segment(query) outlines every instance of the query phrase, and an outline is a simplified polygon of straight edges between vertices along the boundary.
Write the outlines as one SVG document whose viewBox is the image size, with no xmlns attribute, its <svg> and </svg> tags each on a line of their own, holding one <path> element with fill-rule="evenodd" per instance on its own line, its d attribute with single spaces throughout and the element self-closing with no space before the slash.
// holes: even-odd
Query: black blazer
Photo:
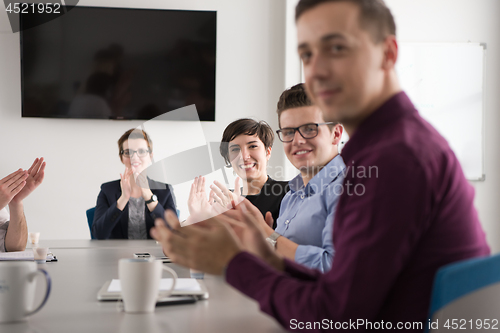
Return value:
<svg viewBox="0 0 500 333">
<path fill-rule="evenodd" d="M 122 212 L 117 207 L 117 201 L 121 195 L 120 180 L 101 184 L 101 190 L 98 196 L 96 206 L 92 229 L 93 236 L 99 239 L 128 239 L 128 224 L 129 220 L 128 207 L 128 202 Z M 170 209 L 176 212 L 175 199 L 171 185 L 157 182 L 148 178 L 149 185 L 153 193 L 158 197 L 158 203 L 156 207 L 151 213 L 145 204 L 145 219 L 148 239 L 152 239 L 149 233 L 154 224 L 155 219 L 159 217 L 163 218 L 165 209 Z"/>
</svg>

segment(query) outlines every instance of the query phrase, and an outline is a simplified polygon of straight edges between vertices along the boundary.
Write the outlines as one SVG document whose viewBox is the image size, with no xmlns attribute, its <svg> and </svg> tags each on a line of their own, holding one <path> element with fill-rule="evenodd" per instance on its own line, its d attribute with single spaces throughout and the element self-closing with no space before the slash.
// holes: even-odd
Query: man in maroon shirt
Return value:
<svg viewBox="0 0 500 333">
<path fill-rule="evenodd" d="M 261 308 L 290 330 L 325 330 L 336 329 L 362 331 L 391 330 L 423 331 L 430 301 L 432 282 L 436 271 L 445 264 L 463 259 L 490 254 L 473 202 L 473 189 L 465 179 L 459 163 L 445 140 L 421 117 L 399 85 L 395 69 L 398 53 L 393 17 L 383 2 L 378 0 L 301 0 L 297 7 L 296 16 L 299 54 L 303 62 L 307 90 L 314 103 L 322 109 L 326 121 L 340 121 L 351 138 L 342 152 L 347 167 L 343 193 L 339 201 L 334 223 L 333 240 L 336 252 L 331 270 L 324 275 L 278 257 L 266 244 L 255 220 L 262 217 L 245 201 L 219 217 L 182 230 L 172 211 L 166 215 L 167 220 L 176 230 L 172 233 L 160 222 L 152 233 L 153 237 L 161 241 L 165 251 L 175 262 L 213 274 L 225 274 L 228 283 L 259 302 Z"/>
</svg>

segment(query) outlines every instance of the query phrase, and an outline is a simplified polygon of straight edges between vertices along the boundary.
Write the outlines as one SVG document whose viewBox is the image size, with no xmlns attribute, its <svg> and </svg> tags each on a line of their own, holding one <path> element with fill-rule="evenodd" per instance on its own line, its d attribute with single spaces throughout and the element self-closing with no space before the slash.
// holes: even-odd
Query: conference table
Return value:
<svg viewBox="0 0 500 333">
<path fill-rule="evenodd" d="M 41 310 L 23 322 L 10 324 L 0 324 L 0 333 L 67 333 L 83 332 L 87 333 L 110 332 L 133 333 L 216 332 L 282 332 L 286 331 L 273 318 L 261 312 L 256 302 L 245 296 L 227 284 L 222 277 L 205 275 L 204 281 L 209 293 L 209 298 L 195 303 L 163 306 L 158 306 L 153 314 L 129 314 L 120 310 L 116 302 L 101 302 L 97 300 L 97 293 L 106 281 L 118 277 L 118 260 L 122 258 L 132 258 L 135 252 L 148 252 L 156 256 L 163 256 L 161 246 L 152 240 L 41 240 L 39 246 L 48 247 L 57 258 L 59 262 L 48 262 L 37 266 L 48 271 L 52 279 L 52 290 L 47 303 Z M 190 277 L 190 270 L 172 263 L 168 265 L 176 271 L 179 277 Z M 37 291 L 34 302 L 39 303 L 44 293 L 43 278 L 37 281 Z"/>
</svg>

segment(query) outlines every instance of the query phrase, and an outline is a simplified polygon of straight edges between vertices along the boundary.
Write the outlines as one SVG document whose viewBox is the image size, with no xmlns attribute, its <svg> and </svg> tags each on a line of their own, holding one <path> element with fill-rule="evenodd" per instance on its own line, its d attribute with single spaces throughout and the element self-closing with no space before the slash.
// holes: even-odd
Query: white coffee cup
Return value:
<svg viewBox="0 0 500 333">
<path fill-rule="evenodd" d="M 26 317 L 35 313 L 41 309 L 47 301 L 51 290 L 51 281 L 50 277 L 46 271 L 42 269 L 37 269 L 36 263 L 32 261 L 10 261 L 8 262 L 0 262 L 0 322 L 13 322 L 22 320 Z M 40 305 L 36 307 L 32 307 L 34 301 L 35 291 L 35 277 L 39 274 L 43 275 L 46 280 L 46 290 L 45 295 Z"/>
<path fill-rule="evenodd" d="M 35 263 L 41 264 L 46 263 L 48 250 L 50 250 L 48 248 L 38 247 L 33 247 L 32 249 L 33 251 Z"/>
<path fill-rule="evenodd" d="M 39 243 L 40 233 L 41 232 L 31 232 L 27 235 L 29 235 L 29 242 L 33 245 L 37 245 Z"/>
<path fill-rule="evenodd" d="M 168 297 L 174 289 L 177 278 L 176 272 L 169 267 L 165 265 L 160 261 L 153 258 L 143 259 L 130 259 L 120 259 L 119 264 L 119 276 L 122 296 L 125 312 L 136 313 L 149 313 L 154 311 L 159 292 L 159 288 L 163 270 L 169 271 L 173 278 L 173 282 L 171 288 L 166 293 L 162 291 L 162 296 Z"/>
</svg>

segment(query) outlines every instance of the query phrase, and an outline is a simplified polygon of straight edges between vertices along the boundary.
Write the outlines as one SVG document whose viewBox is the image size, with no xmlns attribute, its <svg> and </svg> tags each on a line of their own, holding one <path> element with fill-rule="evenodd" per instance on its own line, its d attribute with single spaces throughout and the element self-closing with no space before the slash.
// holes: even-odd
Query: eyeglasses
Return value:
<svg viewBox="0 0 500 333">
<path fill-rule="evenodd" d="M 150 150 L 141 148 L 137 150 L 125 149 L 126 150 L 121 150 L 120 154 L 127 158 L 129 158 L 133 157 L 134 154 L 137 153 L 137 156 L 141 158 L 144 157 L 150 153 Z"/>
<path fill-rule="evenodd" d="M 323 123 L 315 123 L 305 124 L 298 127 L 292 128 L 283 128 L 276 131 L 280 140 L 285 143 L 292 142 L 295 136 L 295 132 L 298 131 L 301 136 L 305 139 L 312 139 L 318 135 L 318 126 L 322 125 L 326 125 L 335 124 L 334 122 L 327 122 Z"/>
</svg>

